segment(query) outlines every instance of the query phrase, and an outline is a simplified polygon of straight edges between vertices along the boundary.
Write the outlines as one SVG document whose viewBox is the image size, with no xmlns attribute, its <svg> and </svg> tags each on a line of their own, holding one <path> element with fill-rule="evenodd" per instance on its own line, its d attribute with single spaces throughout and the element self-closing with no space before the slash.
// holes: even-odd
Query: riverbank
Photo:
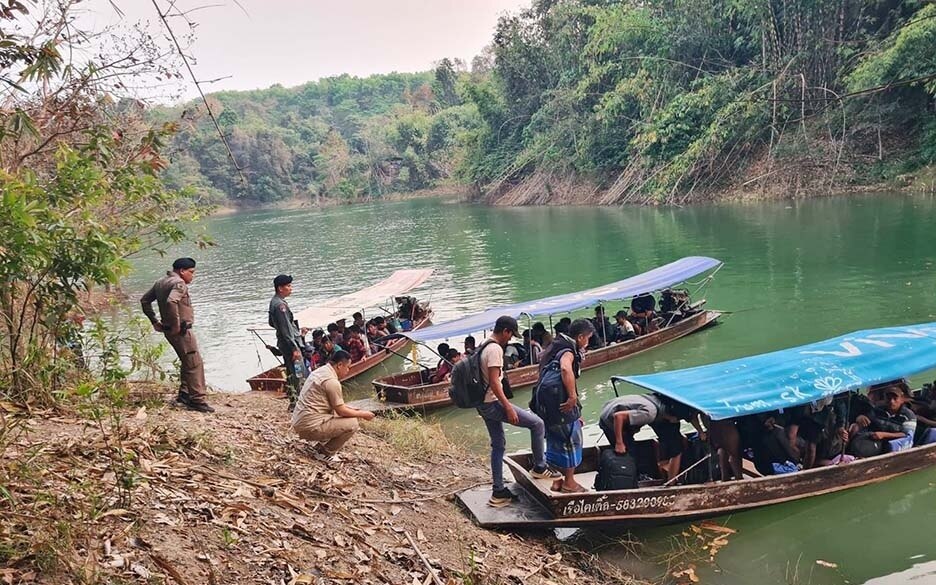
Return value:
<svg viewBox="0 0 936 585">
<path fill-rule="evenodd" d="M 395 192 L 377 196 L 360 197 L 351 199 L 335 199 L 325 198 L 313 199 L 309 197 L 293 198 L 281 201 L 264 203 L 242 202 L 236 206 L 229 203 L 219 205 L 212 210 L 210 216 L 223 216 L 246 211 L 311 209 L 332 207 L 365 203 L 401 201 L 426 198 L 431 198 L 456 201 L 469 199 L 471 192 L 470 186 L 454 184 L 441 186 L 409 192 Z"/>
<path fill-rule="evenodd" d="M 662 200 L 642 187 L 654 178 L 640 176 L 640 171 L 626 170 L 616 177 L 602 180 L 593 177 L 549 170 L 534 172 L 515 182 L 505 182 L 473 198 L 477 202 L 495 206 L 568 205 L 604 206 L 621 205 L 671 205 L 675 206 L 742 201 L 760 201 L 813 198 L 875 192 L 898 192 L 932 194 L 936 191 L 936 166 L 924 167 L 911 174 L 889 174 L 873 168 L 876 161 L 872 156 L 857 155 L 841 160 L 830 151 L 825 157 L 806 157 L 774 161 L 761 160 L 753 163 L 735 175 L 729 183 L 718 185 L 697 185 L 682 192 L 671 193 Z"/>
<path fill-rule="evenodd" d="M 133 407 L 119 411 L 119 416 L 102 414 L 99 424 L 76 413 L 35 412 L 1 437 L 0 508 L 0 583 L 173 583 L 180 585 L 236 583 L 333 583 L 558 584 L 638 583 L 619 571 L 547 536 L 501 534 L 476 528 L 454 503 L 452 493 L 489 480 L 485 463 L 453 446 L 436 426 L 415 418 L 372 422 L 347 445 L 345 462 L 327 465 L 316 460 L 307 445 L 289 432 L 284 401 L 269 393 L 211 396 L 217 412 L 208 416 L 163 404 L 164 388 L 134 386 Z M 0 404 L 8 418 L 21 414 L 13 404 Z"/>
</svg>

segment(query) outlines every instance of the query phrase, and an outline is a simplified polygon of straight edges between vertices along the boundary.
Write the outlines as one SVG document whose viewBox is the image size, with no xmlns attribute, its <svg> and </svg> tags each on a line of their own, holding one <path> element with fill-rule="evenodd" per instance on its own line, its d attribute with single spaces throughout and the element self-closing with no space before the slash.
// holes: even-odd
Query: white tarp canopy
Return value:
<svg viewBox="0 0 936 585">
<path fill-rule="evenodd" d="M 370 307 L 378 306 L 395 296 L 400 296 L 417 287 L 427 280 L 432 273 L 433 269 L 405 269 L 396 271 L 387 278 L 364 289 L 321 302 L 315 305 L 294 313 L 294 317 L 298 322 L 300 327 L 312 328 L 321 327 L 342 318 L 347 318 L 354 312 Z M 269 329 L 269 325 L 265 323 L 251 328 L 258 330 Z"/>
</svg>

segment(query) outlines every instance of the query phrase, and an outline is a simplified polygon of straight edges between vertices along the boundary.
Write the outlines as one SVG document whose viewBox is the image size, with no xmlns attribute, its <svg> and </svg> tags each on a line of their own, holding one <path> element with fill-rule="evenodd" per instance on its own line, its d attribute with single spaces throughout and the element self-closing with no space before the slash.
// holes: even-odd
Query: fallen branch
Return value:
<svg viewBox="0 0 936 585">
<path fill-rule="evenodd" d="M 427 569 L 433 580 L 436 585 L 444 585 L 444 584 L 435 572 L 428 560 L 422 552 L 408 531 L 404 531 L 404 533 L 416 553 Z"/>
<path fill-rule="evenodd" d="M 175 567 L 165 558 L 156 553 L 151 553 L 151 557 L 158 566 L 167 573 L 180 585 L 189 585 L 188 583 Z"/>
</svg>

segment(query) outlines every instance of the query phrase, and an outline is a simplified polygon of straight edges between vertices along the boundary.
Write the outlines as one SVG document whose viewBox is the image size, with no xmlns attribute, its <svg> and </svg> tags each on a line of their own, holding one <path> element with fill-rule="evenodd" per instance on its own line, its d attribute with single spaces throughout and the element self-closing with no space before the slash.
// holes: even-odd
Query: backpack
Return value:
<svg viewBox="0 0 936 585">
<path fill-rule="evenodd" d="M 681 460 L 680 473 L 684 472 L 688 469 L 689 471 L 682 475 L 681 484 L 702 484 L 721 477 L 720 469 L 717 455 L 713 453 L 706 462 L 693 466 L 711 453 L 710 446 L 697 437 L 689 439 L 687 449 L 683 452 Z"/>
<path fill-rule="evenodd" d="M 483 379 L 481 375 L 481 356 L 486 346 L 494 341 L 486 340 L 471 355 L 455 364 L 451 371 L 449 396 L 455 405 L 460 408 L 476 408 L 482 404 L 489 385 Z"/>
<path fill-rule="evenodd" d="M 562 348 L 542 370 L 538 382 L 534 388 L 532 398 L 529 407 L 548 425 L 569 424 L 581 417 L 580 407 L 577 405 L 568 413 L 561 412 L 560 405 L 569 399 L 561 377 L 560 357 L 571 350 Z"/>
<path fill-rule="evenodd" d="M 638 473 L 636 460 L 629 452 L 621 455 L 614 452 L 613 448 L 607 448 L 601 451 L 599 458 L 598 472 L 595 478 L 594 487 L 595 491 L 603 491 L 633 489 L 638 488 Z"/>
</svg>

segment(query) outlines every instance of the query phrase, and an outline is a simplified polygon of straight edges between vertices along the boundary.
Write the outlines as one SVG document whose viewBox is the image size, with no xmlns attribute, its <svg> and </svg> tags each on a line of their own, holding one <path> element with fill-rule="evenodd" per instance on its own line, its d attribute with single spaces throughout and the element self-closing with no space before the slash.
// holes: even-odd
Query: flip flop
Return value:
<svg viewBox="0 0 936 585">
<path fill-rule="evenodd" d="M 564 479 L 560 478 L 558 479 L 557 479 L 552 483 L 550 487 L 551 491 L 556 492 L 562 492 L 563 480 Z"/>
<path fill-rule="evenodd" d="M 588 489 L 583 486 L 579 485 L 577 489 L 566 489 L 564 485 L 559 491 L 562 493 L 585 493 L 589 491 Z"/>
</svg>

